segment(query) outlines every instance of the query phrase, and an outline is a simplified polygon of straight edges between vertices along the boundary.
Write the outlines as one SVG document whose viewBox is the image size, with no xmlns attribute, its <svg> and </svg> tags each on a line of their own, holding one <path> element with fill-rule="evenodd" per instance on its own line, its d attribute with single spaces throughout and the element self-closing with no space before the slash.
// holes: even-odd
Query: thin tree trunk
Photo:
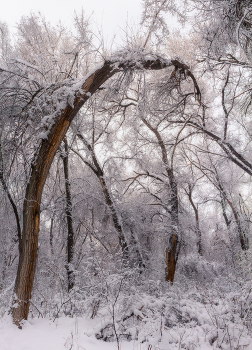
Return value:
<svg viewBox="0 0 252 350">
<path fill-rule="evenodd" d="M 19 251 L 20 254 L 21 252 L 21 237 L 22 237 L 20 221 L 18 213 L 18 210 L 14 200 L 12 197 L 5 180 L 4 173 L 4 168 L 2 150 L 1 137 L 1 133 L 0 135 L 0 180 L 2 184 L 3 189 L 7 196 L 9 200 L 13 210 L 16 222 L 17 230 L 17 236 Z"/>
<path fill-rule="evenodd" d="M 2 275 L 2 279 L 0 285 L 0 291 L 2 291 L 4 287 L 4 284 L 6 276 L 7 262 L 7 252 L 4 252 L 3 261 Z"/>
<path fill-rule="evenodd" d="M 249 243 L 248 238 L 242 226 L 242 223 L 240 219 L 239 214 L 231 200 L 229 200 L 225 191 L 223 187 L 217 174 L 216 172 L 217 183 L 218 181 L 218 187 L 224 200 L 228 203 L 233 213 L 234 218 L 237 226 L 237 229 L 241 247 L 242 251 L 243 249 L 244 251 L 249 249 Z M 226 216 L 225 218 L 226 213 L 224 209 L 223 212 L 223 215 L 227 225 L 228 221 Z"/>
<path fill-rule="evenodd" d="M 227 199 L 227 201 L 231 208 L 232 209 L 235 220 L 237 227 L 238 234 L 241 246 L 241 249 L 245 251 L 249 249 L 249 243 L 248 238 L 245 231 L 244 230 L 242 226 L 242 223 L 239 216 L 238 212 L 231 201 Z"/>
<path fill-rule="evenodd" d="M 230 143 L 224 140 L 220 137 L 216 135 L 212 132 L 208 130 L 203 126 L 191 121 L 188 121 L 187 125 L 189 125 L 193 127 L 207 135 L 219 145 L 226 154 L 227 158 L 231 160 L 232 162 L 238 166 L 248 174 L 252 177 L 252 163 L 243 157 L 243 155 L 238 152 L 237 151 Z M 180 124 L 184 124 L 185 122 L 184 121 L 176 120 L 175 123 Z"/>
<path fill-rule="evenodd" d="M 125 263 L 126 265 L 129 259 L 129 251 L 127 242 L 121 225 L 111 196 L 109 192 L 102 171 L 102 174 L 98 175 L 99 180 L 101 184 L 106 203 L 108 206 L 111 212 L 112 219 L 115 229 L 117 232 L 119 240 L 119 243 L 122 250 L 124 264 Z"/>
<path fill-rule="evenodd" d="M 139 243 L 136 238 L 134 232 L 132 228 L 130 228 L 131 235 L 133 244 L 135 246 L 135 250 L 137 255 L 137 264 L 140 271 L 140 275 L 143 271 L 143 270 L 145 267 L 144 261 L 140 246 L 139 247 Z"/>
<path fill-rule="evenodd" d="M 154 133 L 158 141 L 159 146 L 162 154 L 162 161 L 164 165 L 169 181 L 170 199 L 170 207 L 171 205 L 170 214 L 171 218 L 170 227 L 170 236 L 168 246 L 166 249 L 166 259 L 165 280 L 173 283 L 175 274 L 177 260 L 180 248 L 179 235 L 179 228 L 178 209 L 179 211 L 178 197 L 177 184 L 173 173 L 173 169 L 169 166 L 168 157 L 165 145 L 159 132 L 156 128 L 152 127 L 146 119 L 142 118 L 143 123 Z"/>
<path fill-rule="evenodd" d="M 122 250 L 123 260 L 124 263 L 127 264 L 129 259 L 129 250 L 126 238 L 117 213 L 115 205 L 111 196 L 107 185 L 104 177 L 104 173 L 98 161 L 94 150 L 92 147 L 79 132 L 77 135 L 80 140 L 82 140 L 85 145 L 88 149 L 91 154 L 94 166 L 87 162 L 82 159 L 87 166 L 92 170 L 97 177 L 101 185 L 106 204 L 109 207 L 114 227 L 118 235 L 119 240 L 119 244 Z M 80 156 L 78 152 L 75 153 Z"/>
<path fill-rule="evenodd" d="M 145 69 L 156 70 L 162 69 L 173 64 L 159 59 L 149 59 L 145 60 L 143 59 L 141 64 L 128 61 L 126 62 L 106 61 L 105 63 L 86 78 L 81 87 L 81 93 L 79 86 L 76 92 L 74 100 L 72 105 L 66 104 L 66 106 L 55 118 L 54 123 L 49 132 L 47 139 L 43 139 L 32 163 L 30 177 L 26 189 L 25 198 L 23 206 L 23 231 L 19 258 L 18 269 L 15 283 L 12 313 L 13 321 L 19 328 L 22 328 L 21 321 L 28 318 L 30 300 L 32 291 L 36 265 L 40 219 L 40 207 L 42 194 L 44 186 L 50 167 L 55 156 L 56 152 L 65 136 L 71 122 L 81 108 L 89 98 L 100 86 L 116 73 L 122 70 L 131 69 L 137 69 L 139 66 Z"/>
<path fill-rule="evenodd" d="M 68 292 L 70 292 L 74 285 L 74 273 L 72 269 L 74 252 L 74 231 L 73 227 L 72 208 L 72 202 L 70 184 L 69 178 L 68 151 L 68 143 L 66 137 L 65 137 L 63 141 L 64 143 L 64 152 L 61 156 L 63 160 L 64 175 L 65 179 L 66 206 L 65 210 L 66 214 L 67 222 L 68 233 L 67 238 L 67 265 L 66 265 L 68 280 Z"/>
<path fill-rule="evenodd" d="M 222 213 L 228 230 L 230 228 L 231 220 L 229 220 L 226 212 L 226 202 L 225 198 L 224 198 L 222 193 L 220 193 L 221 197 L 221 201 Z"/>
<path fill-rule="evenodd" d="M 190 184 L 189 186 L 189 191 L 187 194 L 191 205 L 193 209 L 195 214 L 196 228 L 197 242 L 198 254 L 202 256 L 203 252 L 202 250 L 201 233 L 199 222 L 199 212 L 197 207 L 194 202 L 192 198 L 192 188 Z"/>
<path fill-rule="evenodd" d="M 51 220 L 50 231 L 50 245 L 52 257 L 54 255 L 53 244 L 53 231 L 54 219 L 52 216 Z"/>
</svg>

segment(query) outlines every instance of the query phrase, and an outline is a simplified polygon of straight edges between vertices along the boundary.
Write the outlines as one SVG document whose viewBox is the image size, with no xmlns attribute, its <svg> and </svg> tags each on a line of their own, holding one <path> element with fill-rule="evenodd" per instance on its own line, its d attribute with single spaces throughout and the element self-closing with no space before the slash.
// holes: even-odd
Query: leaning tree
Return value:
<svg viewBox="0 0 252 350">
<path fill-rule="evenodd" d="M 118 53 L 104 62 L 92 71 L 81 80 L 75 81 L 64 81 L 58 86 L 47 90 L 50 97 L 46 100 L 51 102 L 51 115 L 45 114 L 41 121 L 43 129 L 39 136 L 40 141 L 34 153 L 28 181 L 26 186 L 25 197 L 23 205 L 23 225 L 18 268 L 14 290 L 14 296 L 12 312 L 13 320 L 16 325 L 21 328 L 21 321 L 27 319 L 35 272 L 37 256 L 38 240 L 40 220 L 40 209 L 41 199 L 45 182 L 51 165 L 57 151 L 66 134 L 70 124 L 81 108 L 94 93 L 111 77 L 117 73 L 138 69 L 139 70 L 158 70 L 173 66 L 176 72 L 182 70 L 185 72 L 188 78 L 193 80 L 198 97 L 200 94 L 196 81 L 189 69 L 185 69 L 185 65 L 177 61 L 166 60 L 156 55 L 151 54 L 147 54 L 142 50 L 126 50 Z"/>
</svg>

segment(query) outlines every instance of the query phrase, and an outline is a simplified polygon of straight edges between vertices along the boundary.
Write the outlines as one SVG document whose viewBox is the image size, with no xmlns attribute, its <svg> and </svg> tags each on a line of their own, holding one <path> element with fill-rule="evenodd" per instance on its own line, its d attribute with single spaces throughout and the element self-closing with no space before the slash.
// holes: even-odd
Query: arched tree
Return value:
<svg viewBox="0 0 252 350">
<path fill-rule="evenodd" d="M 67 95 L 64 88 L 54 91 L 54 98 L 62 101 L 59 109 L 51 117 L 44 134 L 39 146 L 35 152 L 26 189 L 25 198 L 23 206 L 23 225 L 21 249 L 14 291 L 14 297 L 12 313 L 14 323 L 21 328 L 21 321 L 28 318 L 29 307 L 36 265 L 40 216 L 40 206 L 43 189 L 50 167 L 58 148 L 63 140 L 72 121 L 80 109 L 85 103 L 105 81 L 118 72 L 131 69 L 143 69 L 158 70 L 173 65 L 173 63 L 156 56 L 134 51 L 133 52 L 127 51 L 119 53 L 105 62 L 89 74 L 81 81 L 76 84 L 75 82 L 68 84 Z"/>
</svg>

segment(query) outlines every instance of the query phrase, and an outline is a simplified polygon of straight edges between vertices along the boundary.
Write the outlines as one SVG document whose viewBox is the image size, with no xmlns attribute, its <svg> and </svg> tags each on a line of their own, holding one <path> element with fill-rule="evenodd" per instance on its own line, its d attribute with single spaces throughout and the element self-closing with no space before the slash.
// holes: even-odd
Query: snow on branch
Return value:
<svg viewBox="0 0 252 350">
<path fill-rule="evenodd" d="M 65 84 L 54 91 L 51 97 L 53 105 L 53 110 L 52 115 L 43 118 L 40 127 L 36 129 L 40 131 L 38 139 L 45 139 L 49 138 L 50 131 L 55 123 L 57 124 L 60 120 L 65 120 L 69 126 L 71 122 L 80 109 L 91 96 L 111 77 L 116 73 L 131 70 L 159 70 L 170 67 L 173 67 L 175 74 L 177 70 L 184 73 L 183 74 L 191 79 L 194 85 L 195 96 L 199 102 L 201 99 L 201 93 L 195 77 L 187 65 L 177 59 L 173 60 L 169 60 L 156 54 L 145 52 L 143 48 L 128 50 L 130 49 L 120 50 L 107 59 L 101 64 L 97 66 L 84 77 L 80 80 L 71 82 L 68 79 Z"/>
</svg>

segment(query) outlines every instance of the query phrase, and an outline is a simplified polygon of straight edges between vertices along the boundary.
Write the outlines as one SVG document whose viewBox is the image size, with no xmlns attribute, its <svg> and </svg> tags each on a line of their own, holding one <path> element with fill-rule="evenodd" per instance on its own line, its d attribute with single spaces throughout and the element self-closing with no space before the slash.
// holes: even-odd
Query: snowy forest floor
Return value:
<svg viewBox="0 0 252 350">
<path fill-rule="evenodd" d="M 61 317 L 54 322 L 52 320 L 37 318 L 32 320 L 26 321 L 21 332 L 16 326 L 14 326 L 10 317 L 4 317 L 0 322 L 0 350 L 57 350 L 70 349 L 74 350 L 78 349 L 93 350 L 97 349 L 106 350 L 113 350 L 118 348 L 116 342 L 107 343 L 101 340 L 97 340 L 90 330 L 94 329 L 100 319 L 90 320 L 90 318 L 77 318 Z M 122 350 L 137 349 L 145 349 L 136 345 L 136 347 L 130 342 L 125 341 L 120 344 Z"/>
<path fill-rule="evenodd" d="M 96 339 L 93 331 L 102 320 L 99 318 L 92 320 L 85 318 L 79 318 L 60 317 L 55 323 L 51 320 L 38 318 L 31 320 L 25 322 L 22 331 L 12 324 L 10 317 L 4 317 L 0 322 L 0 350 L 62 350 L 66 349 L 70 350 L 79 350 L 83 349 L 88 350 L 114 350 L 118 349 L 116 342 L 106 342 Z M 218 335 L 217 330 L 211 329 L 206 322 L 201 326 L 194 325 L 172 327 L 170 330 L 163 330 L 163 335 L 158 338 L 150 337 L 149 341 L 143 343 L 135 340 L 130 341 L 124 340 L 119 340 L 119 350 L 145 350 L 154 349 L 158 350 L 181 349 L 199 349 L 203 350 L 214 349 L 252 349 L 251 337 L 246 334 L 244 329 L 238 328 L 234 325 L 228 325 L 231 339 L 234 343 L 230 345 L 225 341 L 220 339 L 224 336 L 225 331 Z M 222 344 L 216 342 L 216 336 Z M 210 341 L 214 341 L 213 345 Z"/>
<path fill-rule="evenodd" d="M 97 300 L 97 294 L 95 298 L 85 299 L 85 308 L 86 312 L 79 316 L 68 311 L 76 307 L 85 309 L 76 290 L 72 297 L 71 304 L 67 310 L 67 303 L 62 302 L 56 313 L 40 310 L 36 316 L 36 308 L 31 312 L 29 320 L 24 322 L 23 329 L 19 330 L 12 323 L 11 317 L 6 311 L 0 319 L 0 350 L 79 350 L 83 349 L 88 350 L 111 350 L 115 349 L 126 350 L 146 350 L 199 349 L 203 350 L 218 349 L 252 349 L 252 285 L 250 281 L 230 281 L 230 279 L 218 278 L 211 284 L 197 284 L 191 280 L 192 284 L 178 282 L 172 286 L 151 281 L 145 288 L 145 292 L 129 289 L 129 285 L 115 282 L 118 276 L 111 276 L 110 284 L 113 288 L 113 293 Z"/>
</svg>

